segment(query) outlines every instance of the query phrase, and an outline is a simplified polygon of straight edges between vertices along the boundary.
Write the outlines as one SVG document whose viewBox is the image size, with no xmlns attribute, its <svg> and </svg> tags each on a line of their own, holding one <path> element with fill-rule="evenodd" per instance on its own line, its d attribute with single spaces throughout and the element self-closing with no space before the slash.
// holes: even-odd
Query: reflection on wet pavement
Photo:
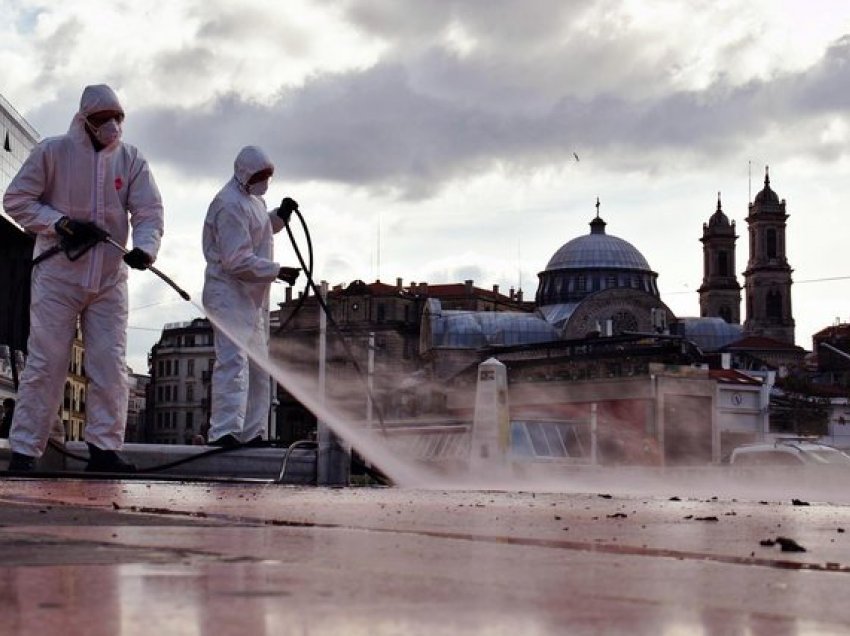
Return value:
<svg viewBox="0 0 850 636">
<path fill-rule="evenodd" d="M 0 483 L 0 556 L 5 567 L 0 586 L 3 633 L 124 634 L 341 634 L 760 633 L 783 634 L 846 632 L 850 626 L 842 594 L 850 579 L 847 506 L 826 504 L 793 505 L 790 498 L 765 503 L 718 498 L 640 496 L 603 493 L 468 492 L 391 489 L 320 489 L 277 486 L 86 481 L 6 480 Z M 783 552 L 779 537 L 793 539 L 806 552 Z"/>
</svg>

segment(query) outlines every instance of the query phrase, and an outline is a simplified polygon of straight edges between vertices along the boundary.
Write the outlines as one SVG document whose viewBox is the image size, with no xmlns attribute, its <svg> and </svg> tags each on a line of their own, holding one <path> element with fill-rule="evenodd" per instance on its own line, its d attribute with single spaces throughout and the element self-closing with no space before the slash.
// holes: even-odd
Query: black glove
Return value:
<svg viewBox="0 0 850 636">
<path fill-rule="evenodd" d="M 134 248 L 123 256 L 123 260 L 131 267 L 135 269 L 142 270 L 146 269 L 151 265 L 152 261 L 151 257 L 149 255 L 139 248 Z"/>
<path fill-rule="evenodd" d="M 102 241 L 108 237 L 108 233 L 93 222 L 87 221 L 80 221 L 64 216 L 53 225 L 56 232 L 59 236 L 64 247 L 72 250 Z"/>
<path fill-rule="evenodd" d="M 285 197 L 282 201 L 276 213 L 285 223 L 289 222 L 292 212 L 298 210 L 298 203 L 290 197 Z"/>
<path fill-rule="evenodd" d="M 300 273 L 300 268 L 288 267 L 281 267 L 278 274 L 278 278 L 282 280 L 290 285 L 293 285 L 297 279 Z"/>
</svg>

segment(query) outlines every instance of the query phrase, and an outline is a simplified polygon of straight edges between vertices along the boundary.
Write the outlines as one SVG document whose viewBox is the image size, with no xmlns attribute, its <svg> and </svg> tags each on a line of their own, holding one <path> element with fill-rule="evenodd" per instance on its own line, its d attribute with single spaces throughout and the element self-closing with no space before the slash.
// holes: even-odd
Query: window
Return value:
<svg viewBox="0 0 850 636">
<path fill-rule="evenodd" d="M 191 402 L 195 401 L 194 400 L 194 385 L 190 383 L 186 385 L 186 401 Z"/>
<path fill-rule="evenodd" d="M 729 256 L 728 251 L 722 250 L 717 253 L 718 261 L 718 276 L 729 276 Z"/>
<path fill-rule="evenodd" d="M 782 306 L 782 294 L 777 291 L 771 291 L 767 293 L 766 302 L 766 314 L 769 319 L 782 320 L 783 315 Z"/>
<path fill-rule="evenodd" d="M 187 376 L 192 377 L 194 376 L 195 359 L 188 359 L 187 362 Z"/>
<path fill-rule="evenodd" d="M 777 258 L 777 234 L 775 228 L 770 228 L 766 230 L 766 254 L 767 258 L 772 259 Z"/>
</svg>

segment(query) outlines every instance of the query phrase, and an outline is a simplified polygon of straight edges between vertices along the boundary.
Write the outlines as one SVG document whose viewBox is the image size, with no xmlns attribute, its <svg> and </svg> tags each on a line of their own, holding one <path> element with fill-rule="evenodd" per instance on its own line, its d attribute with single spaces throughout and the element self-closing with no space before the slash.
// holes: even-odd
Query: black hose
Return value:
<svg viewBox="0 0 850 636">
<path fill-rule="evenodd" d="M 377 417 L 382 434 L 386 435 L 386 429 L 382 412 L 369 385 L 368 380 L 349 345 L 347 338 L 335 320 L 321 293 L 317 288 L 313 279 L 312 272 L 313 265 L 312 260 L 313 251 L 311 237 L 305 221 L 299 210 L 293 210 L 300 220 L 305 234 L 311 262 L 309 268 L 305 263 L 304 259 L 288 223 L 285 227 L 296 256 L 302 269 L 306 273 L 308 289 L 312 289 L 321 308 L 324 312 L 328 321 L 339 337 L 346 354 L 352 363 L 358 376 L 362 380 L 368 397 L 371 401 L 374 411 Z M 302 299 L 307 295 L 303 294 Z"/>
<path fill-rule="evenodd" d="M 158 465 L 135 470 L 135 474 L 157 472 L 188 463 L 221 453 L 246 448 L 243 446 L 231 447 L 233 448 L 220 447 L 216 447 L 204 452 L 188 457 Z M 60 454 L 66 457 L 85 463 L 89 462 L 89 458 L 69 451 L 62 445 L 52 439 L 48 441 L 48 446 L 52 448 Z"/>
<path fill-rule="evenodd" d="M 297 216 L 300 222 L 307 241 L 309 267 L 304 271 L 307 281 L 304 288 L 299 297 L 295 306 L 282 324 L 277 327 L 276 333 L 281 334 L 302 308 L 309 294 L 313 271 L 314 263 L 314 256 L 312 244 L 307 226 L 305 221 L 299 210 L 295 209 L 294 212 Z M 296 243 L 288 222 L 284 224 L 290 241 L 295 247 Z"/>
<path fill-rule="evenodd" d="M 345 335 L 333 317 L 330 310 L 313 280 L 314 253 L 310 233 L 302 214 L 296 208 L 295 213 L 299 219 L 307 241 L 309 265 L 305 262 L 288 222 L 284 225 L 301 267 L 307 279 L 304 291 L 299 299 L 298 303 L 286 320 L 276 331 L 280 332 L 288 324 L 303 305 L 311 288 L 320 306 L 339 338 L 358 375 L 363 382 L 379 423 L 382 433 L 386 436 L 386 430 L 382 412 L 368 384 L 367 379 L 351 349 Z M 142 475 L 155 473 L 218 454 L 244 448 L 244 445 L 232 448 L 216 448 L 188 457 L 163 464 L 140 469 L 131 474 Z M 71 452 L 53 440 L 49 440 L 48 445 L 62 455 L 86 463 L 88 458 Z M 287 449 L 279 477 L 275 483 L 280 483 L 285 476 L 288 461 L 293 445 Z M 388 483 L 388 479 L 382 473 L 373 473 L 372 477 L 381 483 Z M 306 443 L 298 442 L 294 445 L 307 445 Z M 272 442 L 263 446 L 275 446 Z"/>
</svg>

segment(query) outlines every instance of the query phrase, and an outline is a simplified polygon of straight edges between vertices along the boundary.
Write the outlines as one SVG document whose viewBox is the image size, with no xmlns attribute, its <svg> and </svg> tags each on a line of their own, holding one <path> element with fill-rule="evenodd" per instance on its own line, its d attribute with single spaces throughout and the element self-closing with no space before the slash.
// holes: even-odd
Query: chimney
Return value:
<svg viewBox="0 0 850 636">
<path fill-rule="evenodd" d="M 492 288 L 493 293 L 495 294 L 499 294 L 499 286 L 498 284 L 494 284 Z"/>
<path fill-rule="evenodd" d="M 523 294 L 522 290 L 519 290 L 516 294 L 516 298 L 517 302 L 523 302 Z"/>
<path fill-rule="evenodd" d="M 397 277 L 396 282 L 396 287 L 400 292 L 403 288 L 403 281 L 402 277 Z"/>
<path fill-rule="evenodd" d="M 474 289 L 474 282 L 472 279 L 468 279 L 464 281 L 465 285 L 465 289 L 466 295 L 471 297 L 473 295 Z"/>
<path fill-rule="evenodd" d="M 515 298 L 515 290 L 512 286 L 509 291 L 509 298 L 512 300 L 516 299 Z"/>
<path fill-rule="evenodd" d="M 417 293 L 416 292 L 417 287 L 417 283 L 412 281 L 410 284 L 409 288 L 409 292 L 413 294 Z"/>
<path fill-rule="evenodd" d="M 428 294 L 428 284 L 427 282 L 423 282 L 419 284 L 419 293 L 423 295 L 423 296 L 427 296 Z"/>
</svg>

